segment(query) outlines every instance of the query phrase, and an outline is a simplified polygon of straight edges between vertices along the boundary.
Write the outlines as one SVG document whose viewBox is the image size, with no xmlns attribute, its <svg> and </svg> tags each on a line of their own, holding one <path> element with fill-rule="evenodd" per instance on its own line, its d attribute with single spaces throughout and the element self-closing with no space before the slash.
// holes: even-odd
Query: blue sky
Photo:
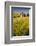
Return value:
<svg viewBox="0 0 36 46">
<path fill-rule="evenodd" d="M 13 13 L 18 13 L 16 12 L 21 13 L 22 13 L 22 12 L 26 14 L 29 13 L 29 9 L 31 8 L 21 7 L 12 7 L 11 10 L 13 10 Z"/>
</svg>

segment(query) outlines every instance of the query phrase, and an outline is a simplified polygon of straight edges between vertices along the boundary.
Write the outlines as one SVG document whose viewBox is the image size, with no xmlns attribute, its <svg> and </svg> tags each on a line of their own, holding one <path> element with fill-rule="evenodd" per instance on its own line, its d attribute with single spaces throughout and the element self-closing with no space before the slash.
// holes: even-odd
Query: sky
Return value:
<svg viewBox="0 0 36 46">
<path fill-rule="evenodd" d="M 29 13 L 29 9 L 31 8 L 21 7 L 12 7 L 11 10 L 12 11 L 13 9 L 13 13 L 18 13 L 16 12 L 21 13 L 22 13 L 22 12 L 26 14 Z"/>
</svg>

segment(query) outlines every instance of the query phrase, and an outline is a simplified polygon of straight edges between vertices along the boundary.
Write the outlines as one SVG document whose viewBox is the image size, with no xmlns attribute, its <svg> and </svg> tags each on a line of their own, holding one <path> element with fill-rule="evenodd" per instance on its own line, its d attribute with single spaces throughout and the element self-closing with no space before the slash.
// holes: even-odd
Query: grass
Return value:
<svg viewBox="0 0 36 46">
<path fill-rule="evenodd" d="M 23 17 L 20 16 L 22 15 L 18 16 L 17 14 L 15 15 L 14 13 L 15 17 L 13 17 L 13 30 L 12 35 L 15 36 L 24 36 L 29 35 L 29 16 Z"/>
</svg>

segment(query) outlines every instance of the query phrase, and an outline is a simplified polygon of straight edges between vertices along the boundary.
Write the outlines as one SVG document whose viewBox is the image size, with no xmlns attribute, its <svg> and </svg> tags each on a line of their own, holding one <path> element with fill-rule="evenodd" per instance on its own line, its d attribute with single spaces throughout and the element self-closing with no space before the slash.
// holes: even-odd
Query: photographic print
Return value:
<svg viewBox="0 0 36 46">
<path fill-rule="evenodd" d="M 19 40 L 24 39 L 30 38 L 28 39 L 32 38 L 32 6 L 10 6 L 10 28 L 11 26 L 10 31 L 10 39 L 14 40 L 18 40 L 21 39 Z M 13 35 L 13 39 L 12 37 Z"/>
<path fill-rule="evenodd" d="M 13 18 L 13 27 L 12 36 L 28 36 L 29 34 L 29 15 L 30 17 L 29 12 L 30 8 L 24 7 L 11 7 L 11 15 Z"/>
</svg>

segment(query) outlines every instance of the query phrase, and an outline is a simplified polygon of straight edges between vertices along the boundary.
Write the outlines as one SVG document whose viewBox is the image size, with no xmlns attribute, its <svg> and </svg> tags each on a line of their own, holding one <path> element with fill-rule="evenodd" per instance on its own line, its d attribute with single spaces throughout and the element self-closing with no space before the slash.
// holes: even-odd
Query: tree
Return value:
<svg viewBox="0 0 36 46">
<path fill-rule="evenodd" d="M 29 13 L 27 13 L 27 16 L 29 16 Z"/>
</svg>

